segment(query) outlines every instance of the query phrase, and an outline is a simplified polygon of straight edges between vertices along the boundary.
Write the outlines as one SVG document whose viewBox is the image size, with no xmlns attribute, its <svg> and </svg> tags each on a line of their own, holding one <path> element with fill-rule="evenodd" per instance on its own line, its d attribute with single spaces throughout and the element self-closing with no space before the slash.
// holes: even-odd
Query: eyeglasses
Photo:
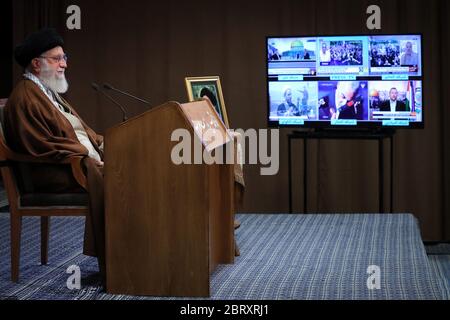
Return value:
<svg viewBox="0 0 450 320">
<path fill-rule="evenodd" d="M 60 63 L 63 59 L 66 63 L 68 59 L 68 58 L 67 54 L 65 54 L 61 56 L 53 56 L 55 57 L 47 56 L 40 56 L 40 58 L 43 58 L 50 59 L 56 63 Z"/>
</svg>

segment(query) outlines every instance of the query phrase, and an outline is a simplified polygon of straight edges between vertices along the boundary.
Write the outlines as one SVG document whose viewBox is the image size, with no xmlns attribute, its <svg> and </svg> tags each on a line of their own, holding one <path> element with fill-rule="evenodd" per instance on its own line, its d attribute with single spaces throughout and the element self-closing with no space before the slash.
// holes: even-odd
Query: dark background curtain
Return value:
<svg viewBox="0 0 450 320">
<path fill-rule="evenodd" d="M 108 82 L 149 100 L 156 106 L 168 100 L 187 101 L 184 83 L 185 76 L 220 75 L 230 123 L 233 128 L 266 128 L 266 110 L 265 37 L 269 35 L 327 35 L 381 33 L 423 33 L 425 130 L 399 130 L 395 136 L 394 171 L 394 212 L 410 212 L 418 218 L 425 240 L 450 240 L 450 171 L 450 131 L 448 127 L 450 116 L 446 93 L 450 92 L 448 52 L 450 36 L 450 8 L 447 0 L 391 0 L 351 1 L 333 0 L 311 1 L 288 0 L 270 1 L 229 0 L 159 1 L 75 1 L 14 0 L 13 5 L 13 41 L 16 45 L 26 34 L 43 26 L 55 26 L 65 38 L 67 52 L 70 58 L 67 73 L 71 86 L 67 97 L 89 124 L 101 133 L 121 120 L 121 112 L 90 88 L 90 82 Z M 308 207 L 314 212 L 378 212 L 378 147 L 375 141 L 324 141 L 310 142 L 308 150 L 309 164 Z M 287 134 L 292 130 L 282 128 L 280 136 L 280 170 L 277 176 L 260 176 L 258 165 L 247 165 L 245 169 L 247 186 L 243 212 L 288 212 Z M 301 142 L 296 142 L 293 149 L 294 173 L 294 211 L 301 212 L 303 203 Z M 370 32 L 366 27 L 366 8 L 372 4 L 380 5 L 382 12 L 382 31 Z M 67 18 L 66 9 L 71 4 L 80 5 L 83 29 L 70 31 L 64 26 Z M 130 116 L 142 113 L 146 107 L 128 100 L 120 100 L 127 106 Z M 389 162 L 386 156 L 385 198 L 389 204 Z M 15 82 L 20 77 L 21 71 L 15 66 L 13 78 Z M 390 151 L 387 143 L 385 153 Z"/>
<path fill-rule="evenodd" d="M 2 50 L 0 50 L 0 99 L 8 96 L 11 91 L 12 87 L 12 20 L 12 1 L 2 1 L 0 4 L 0 12 L 5 13 L 0 16 L 0 39 L 2 39 Z"/>
</svg>

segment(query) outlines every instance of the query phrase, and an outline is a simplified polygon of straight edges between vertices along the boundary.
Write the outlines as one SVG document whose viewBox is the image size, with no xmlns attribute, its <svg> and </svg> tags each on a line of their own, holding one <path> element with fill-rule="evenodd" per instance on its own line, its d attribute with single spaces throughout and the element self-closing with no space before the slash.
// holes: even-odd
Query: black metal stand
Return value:
<svg viewBox="0 0 450 320">
<path fill-rule="evenodd" d="M 330 139 L 361 140 L 378 140 L 379 170 L 379 209 L 380 213 L 384 213 L 384 152 L 383 143 L 385 139 L 389 138 L 390 142 L 390 212 L 393 212 L 393 154 L 394 130 L 372 131 L 317 130 L 315 131 L 295 131 L 288 135 L 288 154 L 289 162 L 288 166 L 289 176 L 289 212 L 293 213 L 292 198 L 292 159 L 291 144 L 292 140 L 299 139 L 303 139 L 303 173 L 304 213 L 308 213 L 307 200 L 307 147 L 307 143 L 308 139 Z"/>
</svg>

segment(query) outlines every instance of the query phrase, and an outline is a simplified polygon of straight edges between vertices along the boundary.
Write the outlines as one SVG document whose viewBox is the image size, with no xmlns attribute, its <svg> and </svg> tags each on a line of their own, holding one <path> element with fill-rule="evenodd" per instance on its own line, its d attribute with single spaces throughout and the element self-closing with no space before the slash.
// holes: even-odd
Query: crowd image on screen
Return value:
<svg viewBox="0 0 450 320">
<path fill-rule="evenodd" d="M 370 57 L 370 61 L 371 67 L 394 66 L 400 66 L 400 44 L 396 41 L 379 41 L 371 43 Z"/>
<path fill-rule="evenodd" d="M 363 45 L 362 41 L 330 41 L 330 49 L 329 47 L 330 55 L 330 62 L 321 60 L 321 65 L 339 66 L 344 65 L 363 65 Z"/>
</svg>

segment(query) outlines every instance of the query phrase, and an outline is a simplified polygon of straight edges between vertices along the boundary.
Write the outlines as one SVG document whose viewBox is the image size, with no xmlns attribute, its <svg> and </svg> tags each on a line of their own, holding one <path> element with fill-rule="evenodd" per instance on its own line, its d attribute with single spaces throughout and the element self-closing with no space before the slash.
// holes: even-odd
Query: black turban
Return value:
<svg viewBox="0 0 450 320">
<path fill-rule="evenodd" d="M 33 33 L 26 38 L 24 42 L 16 47 L 14 53 L 15 58 L 16 62 L 24 68 L 28 66 L 32 59 L 39 57 L 43 53 L 58 46 L 63 46 L 64 44 L 63 40 L 56 31 L 55 29 L 49 28 L 44 28 L 37 32 Z"/>
</svg>

